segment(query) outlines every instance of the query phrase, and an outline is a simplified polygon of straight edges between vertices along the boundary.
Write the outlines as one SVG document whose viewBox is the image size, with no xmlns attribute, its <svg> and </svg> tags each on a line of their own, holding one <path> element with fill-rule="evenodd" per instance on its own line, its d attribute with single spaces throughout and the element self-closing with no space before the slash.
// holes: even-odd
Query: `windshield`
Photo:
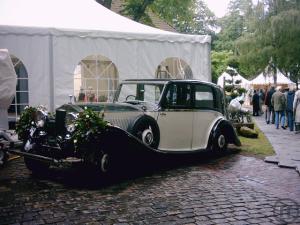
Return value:
<svg viewBox="0 0 300 225">
<path fill-rule="evenodd" d="M 136 84 L 122 84 L 121 87 L 119 95 L 117 99 L 117 102 L 141 101 L 149 102 L 155 104 L 157 104 L 160 98 L 161 94 L 163 90 L 164 84 L 143 84 L 137 83 L 139 84 L 134 83 Z"/>
</svg>

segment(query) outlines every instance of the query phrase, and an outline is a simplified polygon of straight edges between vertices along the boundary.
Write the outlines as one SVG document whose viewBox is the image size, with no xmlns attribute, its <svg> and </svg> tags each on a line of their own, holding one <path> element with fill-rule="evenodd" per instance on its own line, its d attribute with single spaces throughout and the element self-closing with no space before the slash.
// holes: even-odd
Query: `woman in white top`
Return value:
<svg viewBox="0 0 300 225">
<path fill-rule="evenodd" d="M 296 133 L 299 133 L 300 131 L 300 90 L 298 90 L 295 94 L 293 105 L 293 108 L 295 120 L 295 129 Z"/>
</svg>

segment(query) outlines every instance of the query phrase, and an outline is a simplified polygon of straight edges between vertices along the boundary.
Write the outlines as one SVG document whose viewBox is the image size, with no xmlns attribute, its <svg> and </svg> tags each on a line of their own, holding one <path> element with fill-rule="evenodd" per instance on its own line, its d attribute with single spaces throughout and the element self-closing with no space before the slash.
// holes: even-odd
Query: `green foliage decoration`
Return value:
<svg viewBox="0 0 300 225">
<path fill-rule="evenodd" d="M 234 88 L 234 86 L 232 85 L 225 85 L 224 89 L 225 89 L 226 92 L 232 92 Z"/>
<path fill-rule="evenodd" d="M 32 124 L 33 121 L 34 123 L 35 116 L 38 109 L 34 107 L 25 107 L 24 111 L 21 113 L 20 118 L 17 123 L 16 126 L 16 132 L 18 135 L 18 139 L 22 141 L 25 141 L 27 138 L 29 134 L 29 129 L 31 128 Z"/>
<path fill-rule="evenodd" d="M 104 131 L 108 124 L 107 122 L 103 120 L 104 114 L 100 115 L 102 113 L 100 112 L 98 113 L 88 108 L 85 108 L 83 112 L 80 112 L 78 117 L 76 121 L 75 122 L 75 131 L 73 135 L 73 139 L 76 150 L 77 149 L 84 145 L 88 144 L 90 136 L 96 137 Z"/>
<path fill-rule="evenodd" d="M 242 94 L 247 92 L 248 91 L 244 88 L 238 88 L 237 90 L 240 96 L 241 94 L 242 96 Z"/>
<path fill-rule="evenodd" d="M 242 83 L 242 80 L 235 80 L 234 84 L 235 83 L 237 85 Z"/>
</svg>

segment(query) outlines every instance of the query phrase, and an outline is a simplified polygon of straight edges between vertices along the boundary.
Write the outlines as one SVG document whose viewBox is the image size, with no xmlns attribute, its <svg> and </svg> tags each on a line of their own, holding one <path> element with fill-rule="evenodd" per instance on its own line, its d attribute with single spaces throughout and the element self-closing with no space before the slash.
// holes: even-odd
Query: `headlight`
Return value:
<svg viewBox="0 0 300 225">
<path fill-rule="evenodd" d="M 66 128 L 69 133 L 71 133 L 75 131 L 75 124 L 73 123 L 74 124 L 67 125 Z"/>
<path fill-rule="evenodd" d="M 44 120 L 40 120 L 36 122 L 37 127 L 41 127 L 39 128 L 44 127 L 45 121 Z"/>
<path fill-rule="evenodd" d="M 75 122 L 78 117 L 78 115 L 74 113 L 68 113 L 66 116 L 66 128 L 68 132 L 72 133 L 75 129 Z"/>
<path fill-rule="evenodd" d="M 47 118 L 48 114 L 47 111 L 46 111 L 42 109 L 38 109 L 35 115 L 35 122 L 38 128 L 39 127 L 43 127 Z"/>
</svg>

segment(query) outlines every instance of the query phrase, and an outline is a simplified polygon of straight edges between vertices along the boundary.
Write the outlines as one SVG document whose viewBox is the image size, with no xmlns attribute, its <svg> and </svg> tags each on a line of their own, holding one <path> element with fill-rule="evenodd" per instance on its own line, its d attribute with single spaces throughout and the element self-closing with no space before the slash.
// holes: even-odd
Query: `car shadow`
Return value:
<svg viewBox="0 0 300 225">
<path fill-rule="evenodd" d="M 234 148 L 229 148 L 226 152 L 200 151 L 202 152 L 191 154 L 177 154 L 169 155 L 171 154 L 147 155 L 141 155 L 133 160 L 125 158 L 123 162 L 115 166 L 111 172 L 107 174 L 102 174 L 94 168 L 88 168 L 83 165 L 79 165 L 69 168 L 58 168 L 52 167 L 46 172 L 42 174 L 32 174 L 32 179 L 41 179 L 56 182 L 71 188 L 88 189 L 99 189 L 109 187 L 112 189 L 119 189 L 123 187 L 125 188 L 127 184 L 137 179 L 149 176 L 159 175 L 171 170 L 195 166 L 215 165 L 221 160 L 227 159 L 229 160 L 237 154 L 241 150 Z"/>
</svg>

